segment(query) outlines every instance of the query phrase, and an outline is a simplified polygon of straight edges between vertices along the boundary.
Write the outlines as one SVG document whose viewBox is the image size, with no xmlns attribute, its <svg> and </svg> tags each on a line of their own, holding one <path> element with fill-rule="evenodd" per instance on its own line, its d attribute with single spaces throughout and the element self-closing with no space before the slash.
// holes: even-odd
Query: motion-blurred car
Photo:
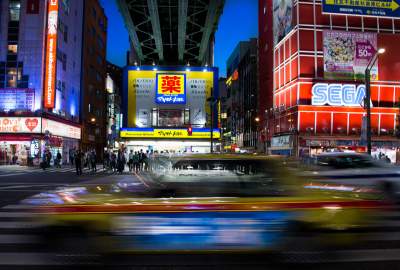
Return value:
<svg viewBox="0 0 400 270">
<path fill-rule="evenodd" d="M 330 153 L 323 153 L 314 157 L 311 168 L 306 174 L 309 176 L 316 176 L 320 179 L 323 178 L 325 183 L 333 183 L 352 186 L 363 187 L 372 187 L 383 192 L 389 198 L 395 200 L 399 200 L 400 196 L 400 168 L 394 165 L 389 164 L 383 161 L 375 160 L 370 156 L 366 154 L 346 152 L 332 152 Z"/>
<path fill-rule="evenodd" d="M 156 157 L 150 164 L 150 170 L 119 182 L 101 185 L 89 184 L 78 187 L 62 188 L 50 193 L 42 193 L 25 200 L 25 203 L 36 205 L 43 214 L 42 219 L 47 226 L 48 244 L 53 243 L 55 247 L 93 250 L 104 252 L 152 252 L 241 251 L 278 250 L 284 248 L 289 233 L 300 228 L 340 231 L 361 226 L 370 221 L 369 215 L 382 204 L 373 194 L 354 189 L 344 189 L 340 186 L 312 183 L 312 188 L 302 179 L 294 175 L 282 165 L 282 161 L 274 158 L 226 155 L 169 158 Z"/>
</svg>

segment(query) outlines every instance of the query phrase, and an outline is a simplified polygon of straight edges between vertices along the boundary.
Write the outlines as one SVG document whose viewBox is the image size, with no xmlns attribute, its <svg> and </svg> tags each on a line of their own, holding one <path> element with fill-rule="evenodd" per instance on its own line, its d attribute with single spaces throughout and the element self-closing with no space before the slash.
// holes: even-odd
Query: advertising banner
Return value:
<svg viewBox="0 0 400 270">
<path fill-rule="evenodd" d="M 164 138 L 165 139 L 174 139 L 178 138 L 181 139 L 210 139 L 211 135 L 210 129 L 206 128 L 193 128 L 191 136 L 186 129 L 165 129 L 161 128 L 157 129 L 151 128 L 126 128 L 120 130 L 120 138 L 143 138 L 160 139 Z M 217 129 L 213 129 L 213 138 L 218 139 L 220 138 L 220 131 Z"/>
<path fill-rule="evenodd" d="M 156 74 L 156 83 L 157 87 L 156 94 L 156 98 L 155 102 L 158 104 L 186 104 L 186 74 Z"/>
<path fill-rule="evenodd" d="M 34 109 L 35 93 L 34 89 L 29 89 L 9 88 L 0 89 L 0 110 L 7 112 L 12 110 L 15 111 L 21 110 L 24 111 L 33 111 Z"/>
<path fill-rule="evenodd" d="M 273 0 L 273 23 L 274 43 L 275 45 L 286 36 L 286 34 L 290 32 L 292 28 L 292 17 L 293 1 L 291 0 Z"/>
<path fill-rule="evenodd" d="M 49 109 L 53 109 L 55 105 L 55 93 L 56 61 L 57 44 L 58 8 L 58 0 L 50 0 L 48 5 L 47 24 L 46 52 L 45 71 L 44 94 L 44 107 Z"/>
<path fill-rule="evenodd" d="M 43 118 L 42 119 L 42 133 L 46 134 L 47 130 L 51 135 L 64 137 L 68 138 L 79 139 L 81 138 L 81 128 L 63 123 Z"/>
<path fill-rule="evenodd" d="M 40 133 L 41 131 L 41 118 L 39 117 L 0 117 L 0 133 Z"/>
<path fill-rule="evenodd" d="M 323 33 L 324 55 L 324 77 L 327 79 L 360 80 L 364 79 L 366 67 L 371 59 L 377 52 L 377 33 L 357 32 L 350 32 L 325 30 Z M 371 80 L 378 80 L 378 61 L 371 70 Z"/>
<path fill-rule="evenodd" d="M 330 13 L 352 15 L 375 16 L 384 17 L 399 18 L 400 14 L 399 3 L 395 0 L 322 0 L 323 8 L 323 13 Z"/>
<path fill-rule="evenodd" d="M 212 90 L 214 86 L 214 69 L 210 68 L 206 70 L 196 70 L 186 71 L 185 67 L 181 69 L 171 70 L 153 70 L 152 66 L 150 70 L 138 70 L 136 68 L 127 70 L 127 127 L 138 127 L 142 128 L 151 126 L 154 119 L 152 119 L 152 112 L 154 108 L 170 109 L 172 110 L 177 109 L 182 110 L 186 108 L 185 104 L 190 104 L 189 108 L 190 122 L 193 126 L 203 126 L 208 120 L 207 115 L 210 115 L 210 107 L 206 99 L 212 95 Z"/>
</svg>

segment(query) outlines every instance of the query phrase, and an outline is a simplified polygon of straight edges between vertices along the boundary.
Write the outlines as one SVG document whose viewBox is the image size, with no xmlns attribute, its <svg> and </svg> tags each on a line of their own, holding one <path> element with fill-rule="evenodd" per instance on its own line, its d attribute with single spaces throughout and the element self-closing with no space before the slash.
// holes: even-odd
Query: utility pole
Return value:
<svg viewBox="0 0 400 270">
<path fill-rule="evenodd" d="M 384 48 L 380 48 L 374 54 L 370 60 L 365 70 L 365 93 L 364 106 L 366 110 L 367 124 L 366 122 L 367 136 L 367 152 L 370 156 L 371 155 L 372 149 L 372 144 L 371 123 L 371 89 L 370 84 L 371 70 L 375 64 L 380 54 L 386 53 Z"/>
<path fill-rule="evenodd" d="M 371 127 L 371 104 L 370 77 L 370 69 L 367 67 L 365 71 L 365 79 L 366 91 L 365 96 L 364 105 L 366 109 L 366 118 L 367 116 L 366 125 L 367 152 L 370 156 L 371 155 L 372 149 Z"/>
</svg>

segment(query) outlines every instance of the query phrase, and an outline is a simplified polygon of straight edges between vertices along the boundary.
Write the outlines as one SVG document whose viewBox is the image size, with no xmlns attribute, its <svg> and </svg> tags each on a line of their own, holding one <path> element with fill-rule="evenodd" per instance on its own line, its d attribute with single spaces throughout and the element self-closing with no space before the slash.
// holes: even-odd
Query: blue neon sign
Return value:
<svg viewBox="0 0 400 270">
<path fill-rule="evenodd" d="M 365 96 L 365 85 L 358 85 L 358 86 L 350 84 L 338 84 L 316 83 L 312 88 L 312 105 L 315 105 L 319 106 L 323 105 L 342 106 L 362 106 Z"/>
</svg>

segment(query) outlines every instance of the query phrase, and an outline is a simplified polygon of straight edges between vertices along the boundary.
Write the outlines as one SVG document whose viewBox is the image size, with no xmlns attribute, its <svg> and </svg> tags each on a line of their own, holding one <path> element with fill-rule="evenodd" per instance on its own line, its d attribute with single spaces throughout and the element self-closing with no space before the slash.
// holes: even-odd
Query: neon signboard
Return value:
<svg viewBox="0 0 400 270">
<path fill-rule="evenodd" d="M 362 106 L 365 96 L 365 85 L 358 85 L 358 86 L 351 84 L 336 84 L 318 83 L 312 86 L 312 105 L 323 106 L 321 105 L 344 106 Z"/>
<path fill-rule="evenodd" d="M 53 109 L 55 105 L 55 87 L 56 65 L 57 37 L 58 11 L 58 0 L 50 0 L 49 2 L 47 18 L 47 28 L 46 51 L 45 71 L 44 94 L 44 107 L 48 109 Z"/>
<path fill-rule="evenodd" d="M 156 74 L 156 91 L 155 102 L 158 104 L 186 104 L 186 74 Z"/>
</svg>

